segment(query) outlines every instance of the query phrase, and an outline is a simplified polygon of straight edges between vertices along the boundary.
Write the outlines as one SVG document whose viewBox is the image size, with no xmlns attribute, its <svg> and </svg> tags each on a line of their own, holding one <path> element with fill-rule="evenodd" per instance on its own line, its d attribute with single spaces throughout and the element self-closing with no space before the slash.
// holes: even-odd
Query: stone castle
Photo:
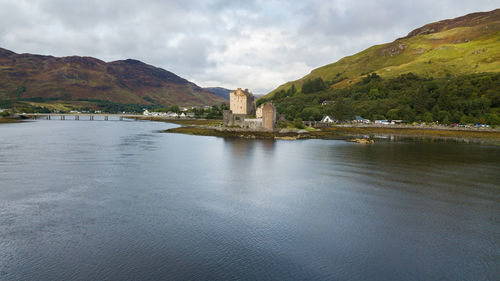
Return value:
<svg viewBox="0 0 500 281">
<path fill-rule="evenodd" d="M 243 90 L 239 87 L 238 89 L 230 92 L 230 109 L 233 114 L 238 114 L 251 115 L 255 114 L 255 99 L 252 93 L 249 92 L 248 89 Z"/>
<path fill-rule="evenodd" d="M 255 99 L 252 93 L 248 91 L 248 89 L 243 90 L 240 88 L 230 92 L 230 110 L 223 111 L 223 120 L 224 126 L 238 126 L 242 128 L 259 129 L 274 129 L 276 126 L 276 109 L 272 103 L 267 103 L 256 109 Z"/>
</svg>

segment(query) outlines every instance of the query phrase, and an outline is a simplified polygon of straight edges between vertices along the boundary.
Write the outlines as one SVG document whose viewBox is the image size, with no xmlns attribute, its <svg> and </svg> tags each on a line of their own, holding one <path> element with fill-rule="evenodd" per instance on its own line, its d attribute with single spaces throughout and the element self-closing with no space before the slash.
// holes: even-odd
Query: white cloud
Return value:
<svg viewBox="0 0 500 281">
<path fill-rule="evenodd" d="M 429 0 L 413 1 L 384 0 L 378 1 L 318 0 L 305 1 L 263 0 L 209 0 L 205 1 L 183 0 L 168 1 L 154 0 L 133 1 L 93 0 L 79 1 L 57 0 L 26 0 L 20 1 L 0 0 L 0 46 L 14 51 L 62 56 L 74 55 L 93 56 L 106 61 L 133 58 L 164 68 L 203 86 L 245 87 L 257 93 L 266 93 L 286 81 L 297 79 L 308 73 L 314 68 L 333 62 L 344 56 L 356 53 L 372 45 L 391 41 L 426 23 L 478 11 L 485 11 L 497 8 L 497 1 L 433 1 Z"/>
</svg>

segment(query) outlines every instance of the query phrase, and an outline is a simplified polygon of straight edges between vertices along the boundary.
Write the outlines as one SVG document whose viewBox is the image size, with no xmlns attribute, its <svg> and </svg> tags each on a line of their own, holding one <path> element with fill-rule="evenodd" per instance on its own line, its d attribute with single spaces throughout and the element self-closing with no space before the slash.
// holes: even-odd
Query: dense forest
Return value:
<svg viewBox="0 0 500 281">
<path fill-rule="evenodd" d="M 276 106 L 279 113 L 285 115 L 288 120 L 294 120 L 299 118 L 303 120 L 319 120 L 325 115 L 330 115 L 338 120 L 349 120 L 358 115 L 371 120 L 383 119 L 394 120 L 402 120 L 407 123 L 418 122 L 438 122 L 446 124 L 455 123 L 467 124 L 474 123 L 481 123 L 493 125 L 500 125 L 500 73 L 491 73 L 473 74 L 462 76 L 450 76 L 437 79 L 421 77 L 412 73 L 403 74 L 395 78 L 382 78 L 375 73 L 367 74 L 359 83 L 343 89 L 331 89 L 330 86 L 336 81 L 324 81 L 320 78 L 305 81 L 300 89 L 292 87 L 286 91 L 282 90 L 267 98 L 262 98 L 257 101 L 258 105 L 271 100 Z"/>
</svg>

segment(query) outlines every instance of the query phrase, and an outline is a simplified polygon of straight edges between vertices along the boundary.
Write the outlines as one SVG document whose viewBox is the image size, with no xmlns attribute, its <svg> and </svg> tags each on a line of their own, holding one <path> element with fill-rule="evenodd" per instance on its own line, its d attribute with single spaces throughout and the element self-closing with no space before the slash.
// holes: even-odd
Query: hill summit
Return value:
<svg viewBox="0 0 500 281">
<path fill-rule="evenodd" d="M 27 54 L 17 54 L 11 51 L 0 48 L 0 100 L 33 101 L 60 101 L 68 103 L 83 101 L 100 101 L 125 104 L 160 105 L 212 105 L 222 103 L 224 99 L 169 71 L 132 59 L 122 60 L 107 63 L 95 58 L 74 56 L 58 58 L 58 57 Z"/>
<path fill-rule="evenodd" d="M 302 88 L 303 81 L 321 78 L 333 88 L 344 88 L 362 80 L 363 76 L 376 72 L 380 76 L 385 78 L 394 77 L 410 72 L 420 76 L 437 78 L 452 75 L 459 75 L 488 72 L 500 72 L 500 8 L 489 12 L 474 13 L 453 19 L 444 20 L 428 24 L 412 31 L 407 36 L 398 39 L 391 43 L 374 46 L 354 55 L 346 57 L 334 63 L 315 69 L 308 75 L 298 80 L 281 85 L 270 93 L 272 95 L 278 91 L 290 89 L 293 84 L 296 89 Z"/>
</svg>

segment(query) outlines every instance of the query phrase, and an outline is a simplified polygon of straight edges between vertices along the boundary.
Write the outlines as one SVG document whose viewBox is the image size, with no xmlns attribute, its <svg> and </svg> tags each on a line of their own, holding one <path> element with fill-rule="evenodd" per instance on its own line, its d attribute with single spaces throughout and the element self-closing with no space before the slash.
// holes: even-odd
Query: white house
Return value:
<svg viewBox="0 0 500 281">
<path fill-rule="evenodd" d="M 388 125 L 392 124 L 387 120 L 375 120 L 375 124 Z"/>
<path fill-rule="evenodd" d="M 321 121 L 321 122 L 326 123 L 333 123 L 334 121 L 334 120 L 331 116 L 327 115 L 328 116 L 324 116 Z"/>
</svg>

